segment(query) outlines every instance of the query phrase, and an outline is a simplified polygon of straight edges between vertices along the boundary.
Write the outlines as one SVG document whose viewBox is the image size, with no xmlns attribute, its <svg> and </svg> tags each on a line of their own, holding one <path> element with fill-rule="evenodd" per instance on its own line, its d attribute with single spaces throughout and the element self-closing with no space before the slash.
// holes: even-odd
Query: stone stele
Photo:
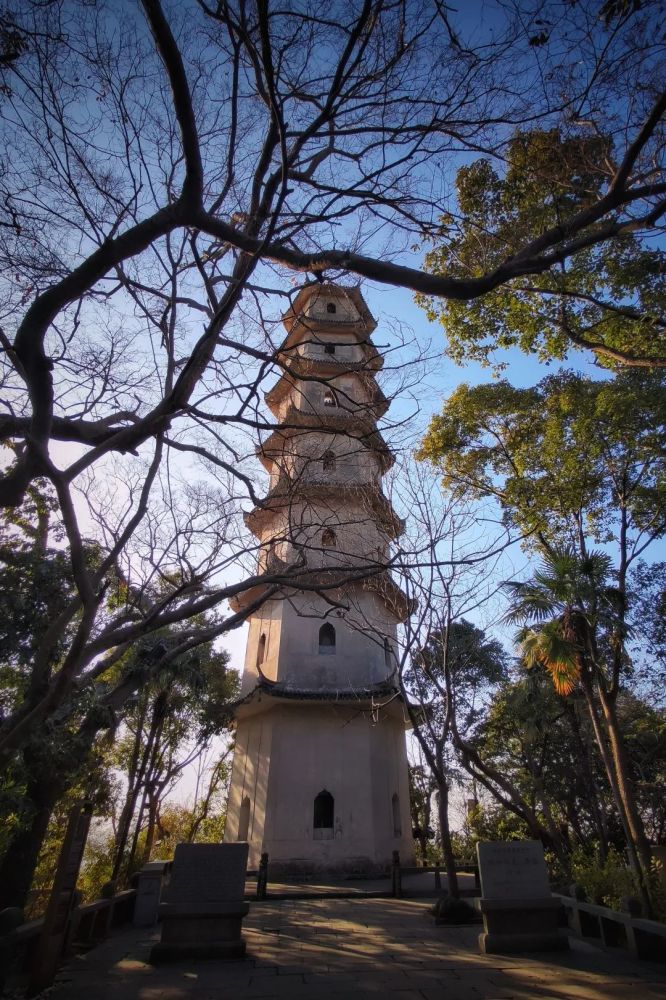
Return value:
<svg viewBox="0 0 666 1000">
<path fill-rule="evenodd" d="M 176 849 L 170 882 L 166 894 L 166 902 L 159 906 L 162 923 L 161 940 L 151 951 L 151 963 L 158 963 L 193 958 L 239 958 L 245 954 L 246 943 L 241 935 L 242 920 L 250 908 L 244 901 L 244 892 L 248 853 L 248 843 L 229 844 L 179 844 Z"/>
<path fill-rule="evenodd" d="M 482 896 L 478 903 L 484 922 L 484 932 L 479 937 L 479 949 L 485 953 L 503 954 L 530 951 L 548 951 L 568 949 L 568 936 L 557 926 L 561 903 L 550 891 L 542 845 L 536 841 L 517 842 L 486 842 L 477 844 Z"/>
</svg>

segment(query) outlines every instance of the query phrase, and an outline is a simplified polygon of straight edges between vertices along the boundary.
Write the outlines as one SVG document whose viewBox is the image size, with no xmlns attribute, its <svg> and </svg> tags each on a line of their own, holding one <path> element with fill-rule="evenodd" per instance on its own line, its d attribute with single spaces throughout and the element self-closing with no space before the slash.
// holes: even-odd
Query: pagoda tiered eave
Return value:
<svg viewBox="0 0 666 1000">
<path fill-rule="evenodd" d="M 246 526 L 259 538 L 263 535 L 267 526 L 278 513 L 289 511 L 297 504 L 322 500 L 339 502 L 340 498 L 359 503 L 369 503 L 373 513 L 388 537 L 397 538 L 404 532 L 405 522 L 394 511 L 389 501 L 381 491 L 372 486 L 327 481 L 329 482 L 301 482 L 291 488 L 278 484 L 259 505 L 243 515 Z"/>
<path fill-rule="evenodd" d="M 281 349 L 290 347 L 304 337 L 318 331 L 325 332 L 333 327 L 350 329 L 367 340 L 377 325 L 362 296 L 359 287 L 346 287 L 325 283 L 315 282 L 301 288 L 282 319 L 287 332 L 287 337 Z M 312 302 L 333 297 L 339 301 L 342 295 L 351 305 L 351 314 L 347 317 L 336 313 L 334 317 L 325 313 L 315 314 L 310 307 Z"/>
<path fill-rule="evenodd" d="M 312 432 L 339 435 L 341 421 L 336 421 L 334 425 L 328 424 L 314 424 L 311 419 L 294 409 L 294 419 L 279 426 L 257 447 L 255 452 L 265 469 L 270 473 L 276 460 L 282 454 L 289 440 Z M 369 451 L 373 452 L 379 460 L 382 472 L 388 471 L 394 465 L 395 457 L 381 434 L 371 421 L 363 422 L 357 420 L 355 426 L 347 428 L 345 432 L 350 441 L 356 442 Z"/>
<path fill-rule="evenodd" d="M 262 678 L 251 691 L 234 704 L 234 714 L 236 719 L 247 718 L 267 711 L 287 701 L 297 704 L 305 708 L 329 704 L 350 705 L 356 709 L 370 711 L 374 714 L 379 710 L 402 721 L 406 729 L 412 728 L 399 687 L 389 678 L 384 682 L 365 688 L 317 689 L 299 688 Z"/>
<path fill-rule="evenodd" d="M 307 361 L 307 370 L 299 374 L 292 368 L 281 375 L 276 383 L 263 397 L 272 414 L 279 418 L 279 409 L 284 400 L 288 397 L 298 383 L 308 379 L 326 384 L 336 388 L 334 380 L 336 375 L 349 372 L 364 373 L 369 372 L 366 365 L 355 366 L 348 362 L 338 364 L 333 372 L 332 366 Z M 361 410 L 372 411 L 375 420 L 384 415 L 388 409 L 390 404 L 383 392 L 374 380 L 372 375 L 368 373 L 366 382 L 372 398 L 360 405 Z M 343 404 L 340 408 L 342 412 L 351 417 L 356 417 L 358 411 L 347 407 Z"/>
<path fill-rule="evenodd" d="M 279 585 L 282 599 L 289 594 L 307 591 L 320 591 L 336 597 L 340 601 L 344 601 L 345 592 L 355 589 L 376 594 L 388 610 L 400 621 L 404 621 L 414 612 L 416 605 L 395 582 L 386 569 L 376 572 L 358 567 L 346 567 L 324 568 L 309 570 L 285 563 L 283 572 L 267 572 L 265 582 L 260 581 L 230 599 L 229 603 L 234 613 L 240 613 L 257 602 L 268 588 Z"/>
</svg>

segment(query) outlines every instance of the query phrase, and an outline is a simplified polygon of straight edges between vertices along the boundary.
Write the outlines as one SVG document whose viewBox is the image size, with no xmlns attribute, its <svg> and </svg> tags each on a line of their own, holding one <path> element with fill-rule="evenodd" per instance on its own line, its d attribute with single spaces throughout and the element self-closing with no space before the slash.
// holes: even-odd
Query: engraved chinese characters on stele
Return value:
<svg viewBox="0 0 666 1000">
<path fill-rule="evenodd" d="M 177 844 L 168 892 L 168 902 L 178 904 L 180 908 L 188 904 L 241 901 L 244 896 L 248 849 L 247 843 L 232 844 Z"/>
<path fill-rule="evenodd" d="M 514 842 L 482 842 L 477 844 L 477 852 L 479 865 L 482 897 L 488 899 L 531 899 L 548 897 L 551 895 L 542 844 L 536 841 Z"/>
</svg>

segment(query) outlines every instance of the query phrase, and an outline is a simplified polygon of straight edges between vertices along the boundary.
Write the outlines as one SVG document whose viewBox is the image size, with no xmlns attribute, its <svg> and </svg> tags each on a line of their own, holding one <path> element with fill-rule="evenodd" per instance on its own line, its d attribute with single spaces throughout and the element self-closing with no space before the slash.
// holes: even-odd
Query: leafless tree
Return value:
<svg viewBox="0 0 666 1000">
<path fill-rule="evenodd" d="M 299 567 L 260 567 L 239 580 L 238 557 L 253 550 L 241 521 L 243 505 L 256 503 L 253 448 L 260 433 L 271 429 L 260 395 L 283 363 L 278 359 L 280 307 L 305 278 L 366 278 L 434 295 L 471 299 L 516 276 L 538 273 L 586 248 L 629 231 L 654 231 L 663 210 L 664 182 L 658 161 L 664 98 L 658 94 L 657 5 L 599 20 L 597 4 L 497 4 L 488 27 L 479 29 L 438 2 L 411 5 L 401 0 L 335 2 L 323 12 L 309 3 L 189 2 L 168 7 L 152 0 L 118 11 L 101 0 L 30 1 L 3 14 L 13 40 L 1 62 L 2 158 L 0 240 L 0 318 L 3 353 L 0 428 L 10 459 L 0 485 L 0 504 L 16 506 L 35 477 L 47 478 L 56 492 L 77 594 L 51 627 L 34 660 L 38 694 L 16 707 L 0 728 L 0 759 L 7 759 L 69 698 L 76 686 L 103 674 L 135 642 L 167 626 L 192 621 L 174 655 L 237 626 L 257 605 L 248 601 L 242 613 L 219 615 L 207 629 L 195 624 L 197 617 L 261 583 L 259 603 L 289 583 L 307 586 Z M 614 131 L 616 155 L 604 194 L 563 225 L 547 230 L 488 273 L 461 279 L 430 276 L 410 264 L 410 246 L 454 208 L 452 174 L 467 153 L 498 156 L 515 127 L 539 121 Z M 56 670 L 49 651 L 69 627 L 74 637 Z M 91 566 L 85 542 L 94 534 L 103 553 Z M 536 41 L 534 31 L 546 8 L 549 27 Z M 123 601 L 108 600 L 113 586 L 122 590 Z"/>
<path fill-rule="evenodd" d="M 414 612 L 404 625 L 398 658 L 400 688 L 413 733 L 437 786 L 438 819 L 450 895 L 459 895 L 450 827 L 450 804 L 456 773 L 462 769 L 497 802 L 525 821 L 533 836 L 563 854 L 561 838 L 547 800 L 532 801 L 486 757 L 474 737 L 492 688 L 503 681 L 506 665 L 500 645 L 470 622 L 485 621 L 490 628 L 500 616 L 498 594 L 502 579 L 511 574 L 511 562 L 518 539 L 508 535 L 492 509 L 465 507 L 459 499 L 441 491 L 440 483 L 419 465 L 402 482 L 411 512 L 411 529 L 395 558 L 396 569 L 413 605 Z"/>
</svg>

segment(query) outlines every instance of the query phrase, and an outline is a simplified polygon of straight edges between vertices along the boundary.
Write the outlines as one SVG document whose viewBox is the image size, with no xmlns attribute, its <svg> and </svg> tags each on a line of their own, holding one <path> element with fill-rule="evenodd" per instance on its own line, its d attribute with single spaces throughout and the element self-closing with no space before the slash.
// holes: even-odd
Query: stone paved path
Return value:
<svg viewBox="0 0 666 1000">
<path fill-rule="evenodd" d="M 569 954 L 503 957 L 481 955 L 476 948 L 477 927 L 453 928 L 435 927 L 424 901 L 383 899 L 322 899 L 253 904 L 244 925 L 249 954 L 244 962 L 182 963 L 154 968 L 146 963 L 150 946 L 157 936 L 135 931 L 120 932 L 86 956 L 78 958 L 62 970 L 49 1000 L 238 1000 L 312 1000 L 378 998 L 385 1000 L 602 1000 L 666 1000 L 666 966 L 632 961 L 574 941 Z"/>
</svg>

